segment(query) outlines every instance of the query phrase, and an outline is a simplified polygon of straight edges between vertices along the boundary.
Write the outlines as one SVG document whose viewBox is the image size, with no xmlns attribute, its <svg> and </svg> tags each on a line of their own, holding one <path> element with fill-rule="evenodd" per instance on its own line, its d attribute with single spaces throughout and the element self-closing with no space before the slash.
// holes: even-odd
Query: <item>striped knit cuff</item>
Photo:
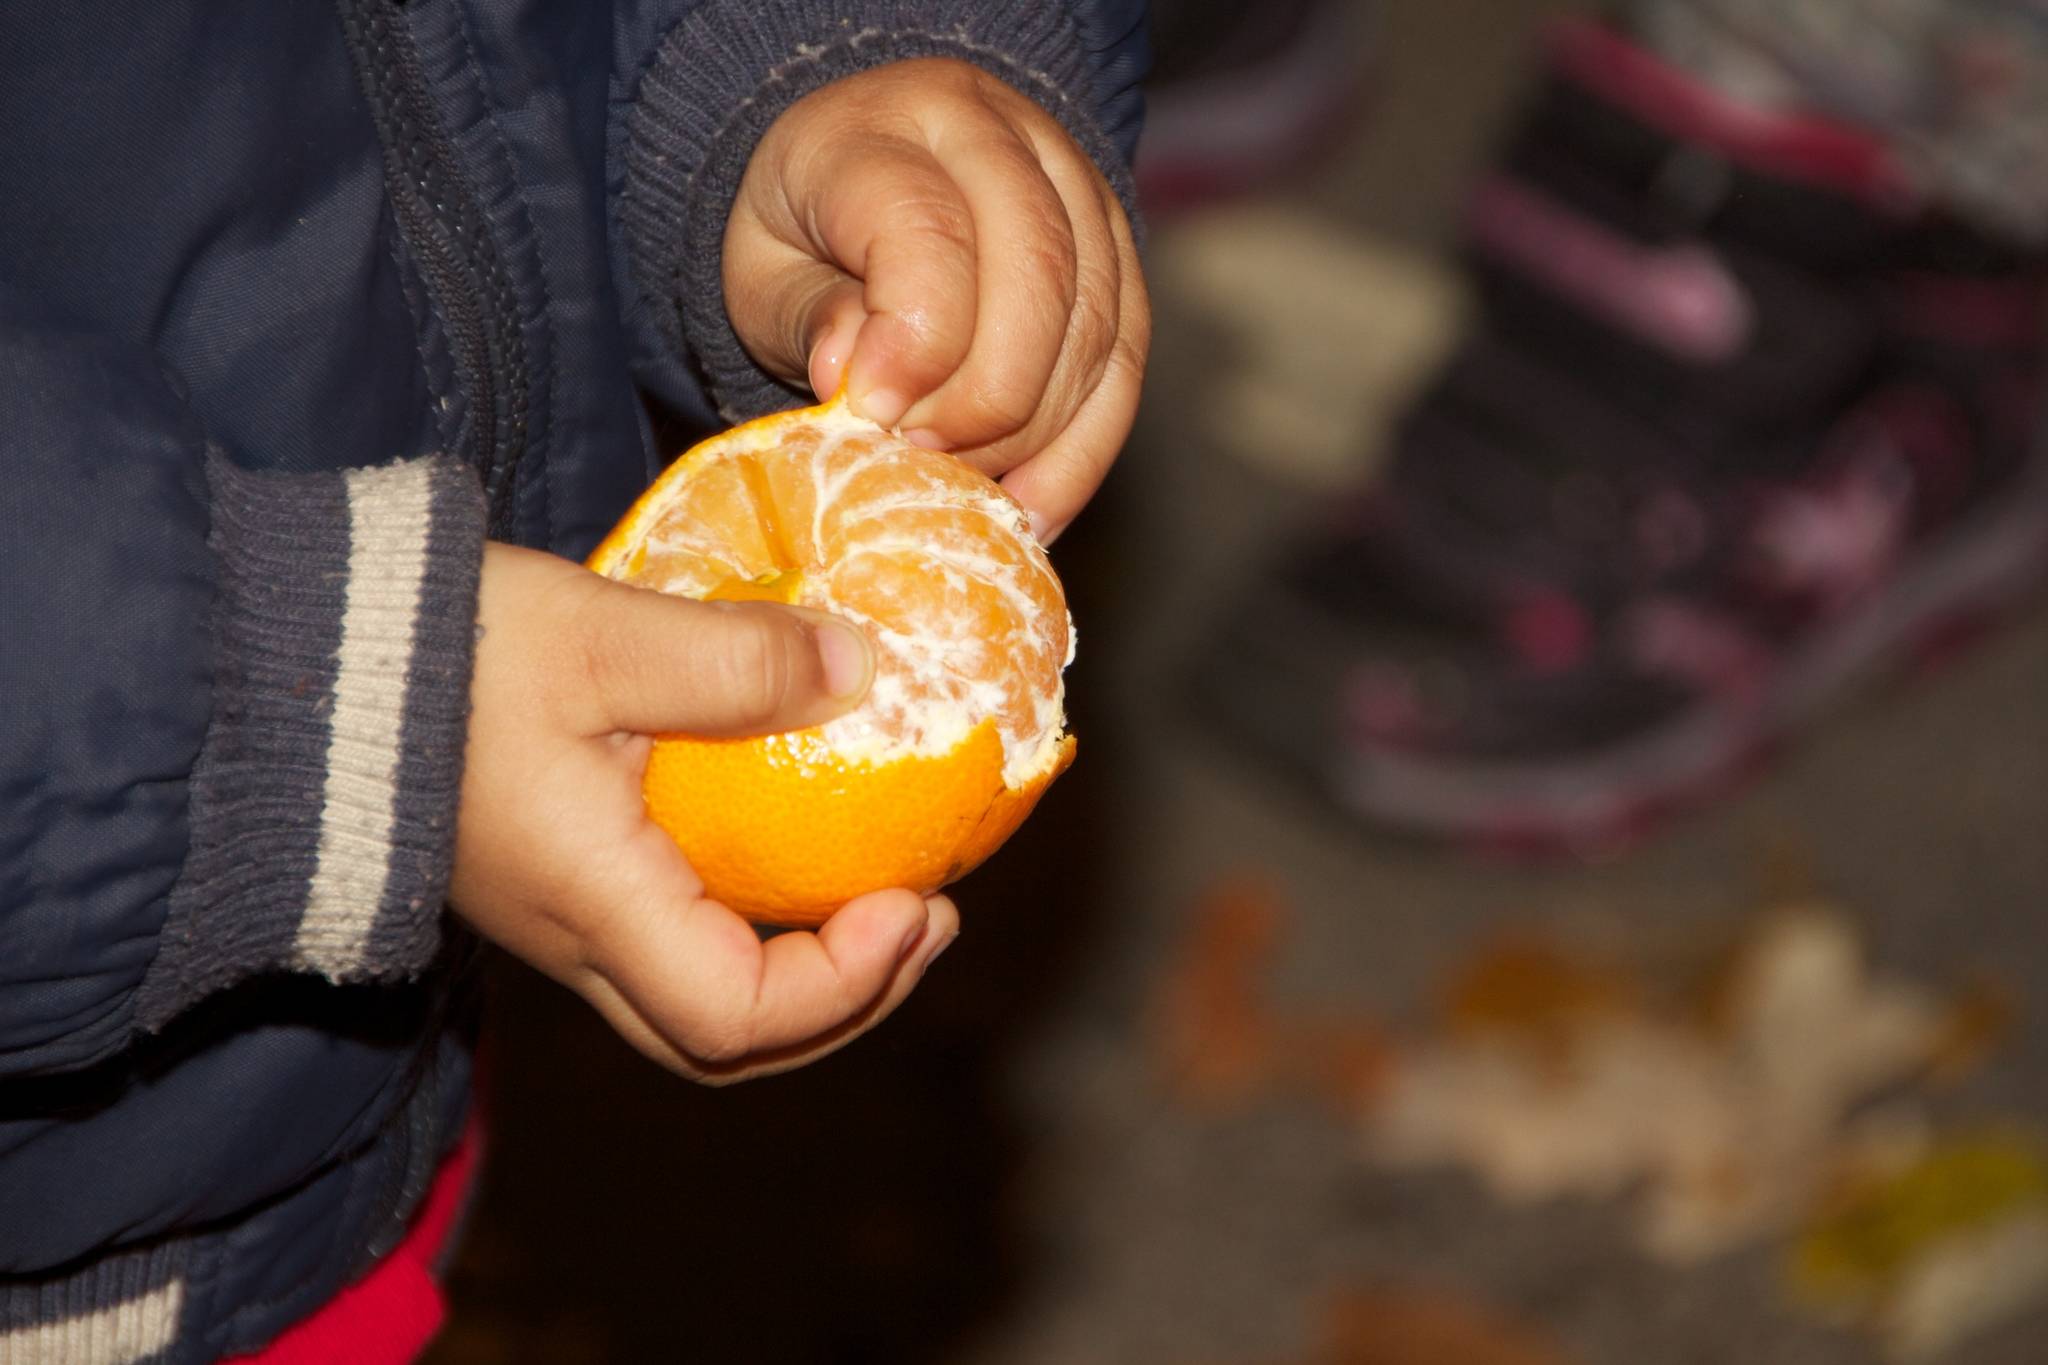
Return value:
<svg viewBox="0 0 2048 1365">
<path fill-rule="evenodd" d="M 431 457 L 339 474 L 275 475 L 243 472 L 217 453 L 207 461 L 214 521 L 209 541 L 219 563 L 213 718 L 192 774 L 190 847 L 158 949 L 137 1001 L 138 1024 L 154 1030 L 192 1001 L 266 970 L 312 972 L 336 981 L 397 979 L 424 967 L 438 945 L 466 733 L 485 510 L 475 475 L 453 460 Z"/>
<path fill-rule="evenodd" d="M 940 6 L 913 0 L 707 0 L 668 34 L 641 78 L 626 120 L 624 188 L 618 208 L 636 314 L 650 321 L 672 347 L 693 353 L 722 416 L 731 422 L 808 401 L 807 391 L 791 388 L 755 365 L 729 324 L 724 305 L 721 249 L 725 225 L 753 149 L 776 117 L 802 97 L 834 80 L 892 62 L 921 57 L 950 57 L 969 62 L 1012 84 L 1056 117 L 1107 176 L 1135 224 L 1138 220 L 1133 181 L 1124 159 L 1101 129 L 1089 105 L 1088 55 L 1067 5 L 968 0 Z"/>
<path fill-rule="evenodd" d="M 39 1281 L 0 1281 L 0 1365 L 137 1365 L 166 1358 L 177 1339 L 187 1280 L 187 1246 L 176 1242 L 102 1259 L 71 1275 Z"/>
</svg>

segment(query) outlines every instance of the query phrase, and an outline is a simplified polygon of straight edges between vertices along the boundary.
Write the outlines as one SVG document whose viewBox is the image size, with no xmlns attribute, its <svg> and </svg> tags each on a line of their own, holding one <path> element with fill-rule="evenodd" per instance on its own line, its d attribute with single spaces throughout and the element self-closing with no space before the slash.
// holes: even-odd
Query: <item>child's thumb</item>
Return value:
<svg viewBox="0 0 2048 1365">
<path fill-rule="evenodd" d="M 859 628 L 826 613 L 768 602 L 701 602 L 623 586 L 608 594 L 594 618 L 587 665 L 605 722 L 613 729 L 645 734 L 684 733 L 708 736 L 738 736 L 794 730 L 822 723 L 847 710 L 866 693 L 873 674 L 872 650 Z"/>
</svg>

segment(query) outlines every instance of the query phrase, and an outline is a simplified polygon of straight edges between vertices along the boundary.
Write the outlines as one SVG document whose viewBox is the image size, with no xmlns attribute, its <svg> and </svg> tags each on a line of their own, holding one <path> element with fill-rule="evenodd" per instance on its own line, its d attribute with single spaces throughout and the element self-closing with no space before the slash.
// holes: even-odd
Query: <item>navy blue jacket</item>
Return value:
<svg viewBox="0 0 2048 1365">
<path fill-rule="evenodd" d="M 781 110 L 828 79 L 910 55 L 957 55 L 1010 80 L 1055 114 L 1127 196 L 1143 56 L 1141 6 L 1129 0 L 930 0 L 210 0 L 188 3 L 81 2 L 0 11 L 0 1362 L 202 1360 L 263 1345 L 394 1245 L 467 1108 L 466 946 L 443 922 L 482 540 L 486 534 L 582 556 L 658 468 L 648 399 L 701 426 L 795 399 L 752 366 L 727 327 L 717 289 L 718 235 L 754 141 Z"/>
</svg>

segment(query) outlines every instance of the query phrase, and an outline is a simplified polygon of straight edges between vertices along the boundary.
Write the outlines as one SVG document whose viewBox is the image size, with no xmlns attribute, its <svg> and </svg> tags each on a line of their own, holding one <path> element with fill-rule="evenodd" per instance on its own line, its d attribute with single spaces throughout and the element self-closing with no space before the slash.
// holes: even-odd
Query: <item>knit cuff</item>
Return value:
<svg viewBox="0 0 2048 1365">
<path fill-rule="evenodd" d="M 44 1365 L 49 1362 L 141 1362 L 164 1360 L 177 1344 L 190 1271 L 188 1246 L 172 1242 L 98 1259 L 72 1272 L 34 1280 L 0 1278 L 0 1365 Z"/>
<path fill-rule="evenodd" d="M 154 1030 L 188 1004 L 245 977 L 271 970 L 312 972 L 336 981 L 397 979 L 424 967 L 438 945 L 466 736 L 485 510 L 475 475 L 454 460 L 433 456 L 340 474 L 276 475 L 244 472 L 216 452 L 208 460 L 219 590 L 214 621 L 214 714 L 191 776 L 190 851 L 172 895 L 160 946 L 137 999 L 138 1023 Z"/>
<path fill-rule="evenodd" d="M 632 311 L 672 348 L 692 355 L 723 418 L 735 421 L 809 401 L 808 392 L 783 383 L 753 363 L 732 328 L 724 306 L 721 247 L 726 223 L 753 149 L 774 120 L 795 102 L 833 80 L 896 61 L 925 57 L 956 57 L 1004 79 L 1055 117 L 1108 178 L 1133 221 L 1137 223 L 1135 189 L 1127 163 L 1100 126 L 1088 103 L 1091 81 L 1087 52 L 1067 5 L 965 0 L 947 7 L 906 0 L 764 0 L 708 0 L 669 32 L 642 75 L 625 120 L 624 185 L 618 210 Z"/>
</svg>

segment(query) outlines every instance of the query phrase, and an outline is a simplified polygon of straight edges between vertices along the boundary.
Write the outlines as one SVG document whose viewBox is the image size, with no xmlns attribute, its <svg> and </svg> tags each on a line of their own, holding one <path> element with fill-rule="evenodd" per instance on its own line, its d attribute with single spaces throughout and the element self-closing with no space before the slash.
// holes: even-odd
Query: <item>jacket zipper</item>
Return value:
<svg viewBox="0 0 2048 1365">
<path fill-rule="evenodd" d="M 462 173 L 454 149 L 432 103 L 416 47 L 399 13 L 404 0 L 337 0 L 342 23 L 383 146 L 387 191 L 399 228 L 447 330 L 470 411 L 467 456 L 483 478 L 493 530 L 509 529 L 517 470 L 527 445 L 528 373 L 517 300 L 473 188 Z"/>
</svg>

